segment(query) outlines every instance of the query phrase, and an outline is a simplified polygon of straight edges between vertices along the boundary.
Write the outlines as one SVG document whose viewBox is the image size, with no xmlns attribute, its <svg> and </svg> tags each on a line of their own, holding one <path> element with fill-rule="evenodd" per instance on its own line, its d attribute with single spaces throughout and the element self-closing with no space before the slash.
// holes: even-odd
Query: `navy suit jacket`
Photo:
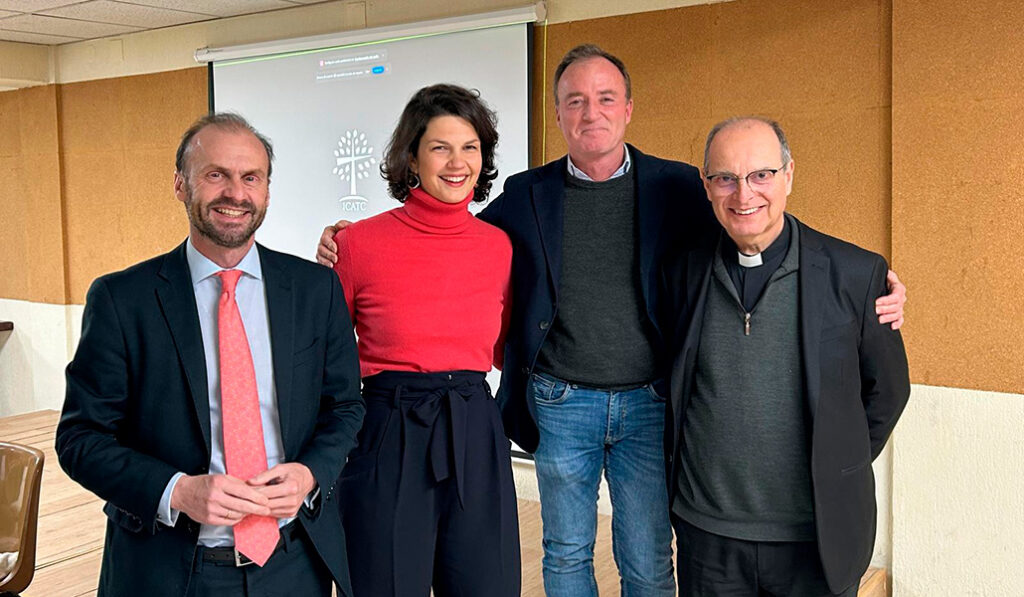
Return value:
<svg viewBox="0 0 1024 597">
<path fill-rule="evenodd" d="M 535 452 L 539 441 L 534 402 L 529 392 L 529 382 L 538 354 L 553 320 L 557 316 L 559 285 L 562 263 L 563 210 L 567 158 L 563 157 L 540 167 L 509 177 L 501 194 L 479 215 L 482 219 L 504 230 L 513 244 L 512 283 L 512 314 L 506 343 L 501 383 L 498 393 L 506 434 L 526 451 Z M 638 231 L 639 283 L 646 314 L 652 326 L 657 327 L 657 272 L 663 256 L 671 251 L 700 245 L 720 229 L 709 204 L 697 169 L 684 163 L 648 156 L 629 145 L 632 163 L 630 175 L 635 175 Z"/>
<path fill-rule="evenodd" d="M 88 292 L 81 341 L 67 371 L 67 394 L 55 441 L 59 461 L 70 477 L 106 501 L 107 528 L 98 595 L 159 597 L 185 595 L 200 526 L 182 513 L 173 529 L 156 521 L 157 505 L 170 478 L 179 471 L 192 475 L 207 473 L 210 459 L 210 421 L 207 374 L 197 308 L 183 243 L 171 252 L 96 280 Z M 359 367 L 352 330 L 338 277 L 327 268 L 259 246 L 269 316 L 276 395 L 286 461 L 306 464 L 321 490 L 320 504 L 311 511 L 304 506 L 296 519 L 306 530 L 337 584 L 351 596 L 343 534 L 336 504 L 335 483 L 360 428 L 364 407 L 359 392 Z"/>
<path fill-rule="evenodd" d="M 878 322 L 874 309 L 875 299 L 888 293 L 886 283 L 887 265 L 883 257 L 821 233 L 797 221 L 799 232 L 799 300 L 800 350 L 804 373 L 803 383 L 811 427 L 811 470 L 818 548 L 829 588 L 837 594 L 858 581 L 870 562 L 875 537 L 876 509 L 872 461 L 879 455 L 908 400 L 910 390 L 906 355 L 900 333 Z M 669 492 L 675 491 L 682 428 L 692 393 L 706 301 L 711 282 L 714 244 L 667 259 L 663 275 L 663 326 L 673 341 L 674 362 L 672 366 L 666 451 Z"/>
</svg>

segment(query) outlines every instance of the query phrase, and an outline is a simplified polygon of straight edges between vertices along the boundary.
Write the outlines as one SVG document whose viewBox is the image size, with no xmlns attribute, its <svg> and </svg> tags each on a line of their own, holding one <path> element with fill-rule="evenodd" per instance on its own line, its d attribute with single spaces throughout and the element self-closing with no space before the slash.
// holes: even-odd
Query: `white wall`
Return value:
<svg viewBox="0 0 1024 597">
<path fill-rule="evenodd" d="M 64 369 L 80 336 L 81 306 L 54 305 L 7 299 L 0 299 L 0 320 L 14 321 L 14 331 L 0 333 L 0 416 L 4 416 L 44 409 L 60 409 L 63 402 L 65 385 Z"/>
<path fill-rule="evenodd" d="M 548 22 L 552 24 L 627 14 L 631 14 L 689 6 L 729 2 L 734 0 L 631 0 L 627 2 L 620 0 L 547 0 L 548 14 Z"/>
<path fill-rule="evenodd" d="M 1024 395 L 914 385 L 912 398 L 894 436 L 892 497 L 893 505 L 892 549 L 893 597 L 973 596 L 998 597 L 1020 597 L 1024 592 L 1024 411 Z"/>
<path fill-rule="evenodd" d="M 38 85 L 42 85 L 54 82 L 54 57 L 55 53 L 52 47 L 23 43 L 0 41 L 0 91 Z"/>
</svg>

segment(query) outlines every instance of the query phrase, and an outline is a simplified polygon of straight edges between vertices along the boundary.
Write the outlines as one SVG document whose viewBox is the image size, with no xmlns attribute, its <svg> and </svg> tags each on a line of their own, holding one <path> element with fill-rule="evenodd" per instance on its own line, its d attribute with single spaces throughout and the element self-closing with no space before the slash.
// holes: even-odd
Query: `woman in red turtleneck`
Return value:
<svg viewBox="0 0 1024 597">
<path fill-rule="evenodd" d="M 473 92 L 454 85 L 436 85 L 420 89 L 408 103 L 392 136 L 381 169 L 392 195 L 404 205 L 347 227 L 335 235 L 339 258 L 335 265 L 356 330 L 367 413 L 358 443 L 343 470 L 338 490 L 354 597 L 415 597 L 459 595 L 518 596 L 520 586 L 518 527 L 508 443 L 504 436 L 499 410 L 483 377 L 493 364 L 500 367 L 509 310 L 509 284 L 512 250 L 506 233 L 471 216 L 467 209 L 470 200 L 485 201 L 496 172 L 493 153 L 497 140 L 494 115 Z"/>
<path fill-rule="evenodd" d="M 439 372 L 456 370 L 489 371 L 493 362 L 500 365 L 504 307 L 508 300 L 511 245 L 504 232 L 472 216 L 466 208 L 474 195 L 471 185 L 464 184 L 470 191 L 456 203 L 445 203 L 424 190 L 425 184 L 410 191 L 403 206 L 353 224 L 338 233 L 339 259 L 334 267 L 341 279 L 347 304 L 356 326 L 362 377 L 367 378 L 383 371 Z"/>
</svg>

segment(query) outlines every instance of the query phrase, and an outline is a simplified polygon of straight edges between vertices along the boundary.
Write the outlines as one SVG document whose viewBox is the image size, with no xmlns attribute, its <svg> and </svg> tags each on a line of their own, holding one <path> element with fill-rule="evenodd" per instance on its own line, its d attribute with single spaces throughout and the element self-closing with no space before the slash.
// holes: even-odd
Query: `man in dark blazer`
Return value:
<svg viewBox="0 0 1024 597">
<path fill-rule="evenodd" d="M 81 342 L 67 370 L 67 395 L 55 442 L 60 463 L 70 476 L 106 501 L 107 529 L 98 594 L 102 596 L 330 595 L 331 580 L 350 596 L 344 540 L 335 500 L 335 483 L 356 437 L 363 415 L 356 348 L 339 281 L 328 269 L 254 244 L 253 234 L 265 215 L 273 154 L 270 143 L 237 115 L 212 113 L 187 130 L 178 151 L 174 193 L 185 205 L 190 219 L 190 237 L 172 252 L 95 280 L 87 296 Z M 226 370 L 225 312 L 235 304 L 244 332 L 232 346 L 252 357 L 244 384 L 254 425 L 230 427 L 241 444 L 228 443 L 228 394 L 237 391 L 219 383 L 237 374 Z M 264 548 L 245 553 L 234 545 L 239 522 L 263 517 Z M 256 452 L 259 474 L 240 479 L 232 462 Z M 238 282 L 228 290 L 230 276 Z"/>
<path fill-rule="evenodd" d="M 534 456 L 542 507 L 545 593 L 552 597 L 590 597 L 597 594 L 593 564 L 598 488 L 604 475 L 611 493 L 613 542 L 622 595 L 644 597 L 672 597 L 675 593 L 671 559 L 671 531 L 664 488 L 661 443 L 664 425 L 663 351 L 654 313 L 657 264 L 670 248 L 696 246 L 717 227 L 706 201 L 696 167 L 647 155 L 623 141 L 633 108 L 629 74 L 621 60 L 593 45 L 582 45 L 568 52 L 557 68 L 554 81 L 556 119 L 568 147 L 568 156 L 506 179 L 503 193 L 479 215 L 506 232 L 513 243 L 512 312 L 498 397 L 507 436 Z"/>
<path fill-rule="evenodd" d="M 653 466 L 650 461 L 661 458 L 659 439 L 664 425 L 664 397 L 667 389 L 654 373 L 666 369 L 657 361 L 664 354 L 653 314 L 656 264 L 668 248 L 693 244 L 717 228 L 703 198 L 695 167 L 650 156 L 627 144 L 635 181 L 635 200 L 628 203 L 637 220 L 625 230 L 632 237 L 635 225 L 635 279 L 616 290 L 635 294 L 634 322 L 626 315 L 609 320 L 606 328 L 633 327 L 645 331 L 640 340 L 620 339 L 606 329 L 588 327 L 600 341 L 593 343 L 593 351 L 606 351 L 610 358 L 626 350 L 652 354 L 652 368 L 623 383 L 595 381 L 573 376 L 563 377 L 536 363 L 559 312 L 559 300 L 568 294 L 560 279 L 563 274 L 563 203 L 568 156 L 506 180 L 503 194 L 479 216 L 506 231 L 513 243 L 512 285 L 515 294 L 498 397 L 507 436 L 535 457 L 542 506 L 545 586 L 549 595 L 587 597 L 596 593 L 578 587 L 594 586 L 593 551 L 596 530 L 598 485 L 604 468 L 612 487 L 613 531 L 618 566 L 626 594 L 673 596 L 669 522 L 659 504 L 666 506 L 660 464 Z M 582 300 L 605 303 L 607 312 L 622 309 L 614 299 L 594 293 Z M 616 284 L 598 272 L 586 272 L 595 286 Z M 574 397 L 577 405 L 590 403 L 582 417 L 572 413 Z M 628 431 L 606 444 L 605 433 L 624 429 Z M 607 418 L 609 410 L 623 412 L 622 417 Z M 594 234 L 593 242 L 602 243 L 600 234 Z"/>
<path fill-rule="evenodd" d="M 870 562 L 875 536 L 876 508 L 871 463 L 882 450 L 909 397 L 907 360 L 899 332 L 877 322 L 874 300 L 886 292 L 886 261 L 880 256 L 815 231 L 784 212 L 795 168 L 783 130 L 774 121 L 741 117 L 717 124 L 708 137 L 703 182 L 723 231 L 717 244 L 681 253 L 666 263 L 663 280 L 663 328 L 674 341 L 666 457 L 673 518 L 679 543 L 680 595 L 793 596 L 856 595 L 859 580 Z"/>
</svg>

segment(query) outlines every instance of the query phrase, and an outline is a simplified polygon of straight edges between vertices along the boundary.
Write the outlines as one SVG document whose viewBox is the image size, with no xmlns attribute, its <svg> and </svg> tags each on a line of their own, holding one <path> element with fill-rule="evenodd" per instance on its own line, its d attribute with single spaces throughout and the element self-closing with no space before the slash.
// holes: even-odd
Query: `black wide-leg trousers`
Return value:
<svg viewBox="0 0 1024 597">
<path fill-rule="evenodd" d="M 482 373 L 461 371 L 446 373 L 384 372 L 363 380 L 367 412 L 357 445 L 341 474 L 339 505 L 345 530 L 354 597 L 427 597 L 432 586 L 436 597 L 518 597 L 521 585 L 518 520 L 508 441 L 504 436 L 500 413 Z"/>
</svg>

